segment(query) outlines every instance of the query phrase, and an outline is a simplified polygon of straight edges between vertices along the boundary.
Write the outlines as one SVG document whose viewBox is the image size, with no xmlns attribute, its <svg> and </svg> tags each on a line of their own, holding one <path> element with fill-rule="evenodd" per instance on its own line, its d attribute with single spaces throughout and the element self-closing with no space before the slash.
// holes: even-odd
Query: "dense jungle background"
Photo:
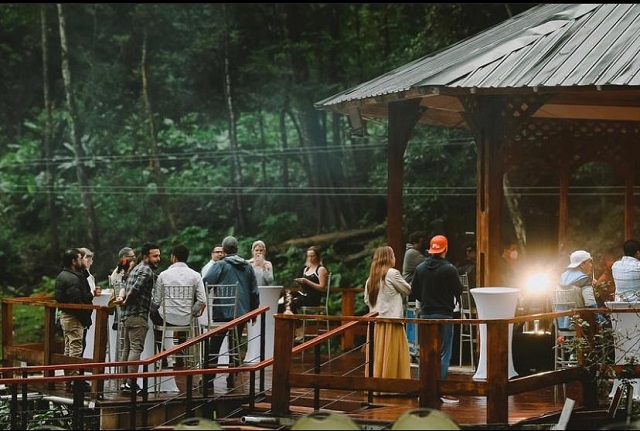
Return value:
<svg viewBox="0 0 640 431">
<path fill-rule="evenodd" d="M 268 244 L 268 258 L 274 263 L 276 283 L 286 285 L 303 266 L 306 246 L 320 244 L 337 286 L 362 286 L 373 248 L 385 241 L 386 191 L 386 125 L 368 122 L 366 137 L 353 136 L 345 117 L 314 109 L 314 102 L 465 38 L 521 12 L 531 5 L 483 4 L 1 4 L 0 9 L 0 253 L 0 283 L 4 295 L 23 295 L 51 291 L 64 248 L 84 245 L 97 253 L 92 271 L 103 286 L 122 246 L 138 248 L 146 240 L 160 243 L 164 254 L 161 269 L 167 266 L 171 245 L 183 241 L 191 250 L 190 265 L 198 270 L 208 259 L 211 247 L 229 233 L 241 240 L 241 254 L 249 258 L 251 241 L 260 238 Z M 405 232 L 421 229 L 449 234 L 458 254 L 475 229 L 475 146 L 467 131 L 422 129 L 413 137 L 406 154 Z"/>
</svg>

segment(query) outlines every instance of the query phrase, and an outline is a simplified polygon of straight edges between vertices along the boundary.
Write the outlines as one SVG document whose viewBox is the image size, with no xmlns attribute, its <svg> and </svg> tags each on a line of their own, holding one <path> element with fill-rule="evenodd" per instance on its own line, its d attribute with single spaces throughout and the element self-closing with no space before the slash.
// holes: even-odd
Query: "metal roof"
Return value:
<svg viewBox="0 0 640 431">
<path fill-rule="evenodd" d="M 553 92 L 568 88 L 601 88 L 607 86 L 615 88 L 640 85 L 640 4 L 546 4 L 532 8 L 485 31 L 442 50 L 411 62 L 385 74 L 316 103 L 316 107 L 347 112 L 348 108 L 385 103 L 398 98 L 448 94 L 457 95 L 474 93 L 493 94 L 498 90 L 548 91 Z M 382 107 L 369 106 L 371 116 L 382 116 Z"/>
</svg>

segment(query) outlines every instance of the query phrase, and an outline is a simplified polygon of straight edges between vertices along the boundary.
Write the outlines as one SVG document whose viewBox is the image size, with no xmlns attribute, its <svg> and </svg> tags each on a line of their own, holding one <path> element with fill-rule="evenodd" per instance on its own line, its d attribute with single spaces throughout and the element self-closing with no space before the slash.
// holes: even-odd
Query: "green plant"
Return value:
<svg viewBox="0 0 640 431">
<path fill-rule="evenodd" d="M 568 341 L 571 350 L 581 358 L 581 365 L 588 370 L 593 388 L 596 392 L 599 399 L 607 399 L 613 386 L 614 379 L 619 379 L 621 384 L 627 384 L 633 376 L 633 370 L 638 360 L 631 354 L 626 354 L 620 359 L 616 360 L 616 351 L 628 351 L 624 344 L 628 339 L 628 335 L 616 329 L 615 319 L 610 315 L 607 322 L 601 325 L 593 325 L 581 316 L 576 315 L 571 319 L 583 336 L 577 336 Z M 614 365 L 623 365 L 623 372 L 616 375 Z"/>
</svg>

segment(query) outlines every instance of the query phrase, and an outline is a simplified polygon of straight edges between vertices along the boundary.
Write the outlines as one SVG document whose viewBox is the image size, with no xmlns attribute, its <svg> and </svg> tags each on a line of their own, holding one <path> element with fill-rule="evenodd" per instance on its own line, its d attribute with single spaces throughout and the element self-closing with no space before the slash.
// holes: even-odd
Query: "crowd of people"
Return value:
<svg viewBox="0 0 640 431">
<path fill-rule="evenodd" d="M 271 286 L 274 281 L 273 265 L 265 256 L 267 252 L 266 244 L 260 240 L 255 241 L 251 248 L 251 258 L 247 260 L 238 254 L 238 240 L 230 235 L 211 249 L 211 258 L 198 273 L 188 266 L 190 251 L 183 243 L 174 246 L 169 257 L 170 263 L 168 268 L 156 275 L 162 257 L 160 247 L 154 243 L 143 243 L 137 256 L 133 248 L 128 246 L 121 248 L 117 256 L 117 264 L 108 277 L 109 286 L 113 296 L 109 302 L 114 314 L 112 330 L 121 332 L 118 360 L 123 361 L 140 361 L 151 326 L 173 325 L 180 326 L 188 325 L 191 319 L 198 319 L 200 324 L 206 325 L 208 321 L 225 322 L 259 307 L 260 301 L 258 286 Z M 58 303 L 92 304 L 94 296 L 102 294 L 94 276 L 89 272 L 94 255 L 88 248 L 74 248 L 65 251 L 62 257 L 63 269 L 55 281 L 55 298 Z M 301 289 L 290 296 L 295 298 L 289 306 L 292 313 L 304 305 L 317 305 L 321 303 L 322 293 L 327 287 L 328 270 L 323 265 L 319 246 L 310 246 L 306 252 L 306 262 L 298 277 L 293 280 Z M 59 321 L 64 337 L 64 355 L 82 357 L 86 343 L 87 330 L 92 326 L 92 309 L 59 308 Z M 236 314 L 226 311 L 208 317 L 206 285 L 238 284 L 238 300 Z M 175 285 L 192 287 L 195 294 L 191 302 L 168 297 L 166 287 Z M 215 366 L 226 332 L 212 338 L 208 346 L 208 353 L 213 360 L 207 366 Z M 121 392 L 141 391 L 134 378 L 123 383 L 120 388 Z M 228 374 L 227 388 L 234 387 L 235 374 Z M 134 373 L 138 371 L 138 366 L 127 366 L 120 371 Z M 162 347 L 165 340 L 158 340 L 160 335 L 157 331 L 153 338 Z M 242 361 L 240 354 L 233 360 Z M 244 328 L 237 328 L 241 334 Z"/>
<path fill-rule="evenodd" d="M 123 341 L 119 361 L 139 361 L 144 348 L 150 320 L 155 324 L 186 325 L 190 319 L 200 318 L 207 313 L 207 285 L 237 283 L 239 289 L 237 314 L 241 315 L 257 308 L 260 302 L 258 286 L 268 286 L 274 282 L 273 264 L 265 258 L 267 250 L 265 243 L 259 240 L 252 243 L 250 259 L 246 260 L 238 254 L 238 240 L 231 235 L 211 249 L 211 260 L 198 272 L 188 266 L 189 250 L 182 243 L 173 247 L 170 257 L 171 265 L 159 274 L 154 273 L 161 260 L 160 246 L 151 242 L 143 244 L 137 257 L 132 247 L 123 247 L 118 253 L 116 266 L 109 277 L 109 284 L 113 291 L 115 310 L 113 330 L 121 329 Z M 384 245 L 374 251 L 364 291 L 364 301 L 370 310 L 378 312 L 379 318 L 405 318 L 408 301 L 415 301 L 419 319 L 454 319 L 463 289 L 459 275 L 468 274 L 469 287 L 475 287 L 476 255 L 475 244 L 463 247 L 464 258 L 455 265 L 448 259 L 449 241 L 443 234 L 430 237 L 423 232 L 410 234 L 410 243 L 405 253 L 401 272 L 396 269 L 396 257 L 392 248 Z M 612 253 L 603 256 L 601 274 L 596 278 L 593 257 L 587 250 L 575 250 L 569 257 L 569 262 L 559 276 L 557 288 L 576 291 L 576 307 L 602 307 L 606 301 L 637 301 L 640 290 L 640 242 L 632 238 L 623 243 L 621 259 L 615 260 Z M 65 251 L 62 257 L 63 269 L 55 281 L 55 300 L 62 303 L 92 304 L 94 296 L 100 295 L 100 289 L 90 271 L 94 254 L 87 248 L 73 248 Z M 373 377 L 410 378 L 410 358 L 406 327 L 402 321 L 389 323 L 379 322 L 374 333 Z M 299 276 L 293 280 L 298 286 L 297 290 L 283 289 L 278 312 L 295 314 L 300 306 L 319 305 L 327 288 L 329 272 L 323 263 L 320 247 L 312 246 L 306 250 L 306 262 Z M 87 330 L 91 324 L 91 310 L 60 308 L 59 320 L 64 336 L 64 355 L 82 357 Z M 518 245 L 512 241 L 505 241 L 500 263 L 502 283 L 513 283 L 517 273 Z M 440 380 L 446 380 L 451 359 L 454 336 L 454 324 L 440 325 L 441 347 Z M 195 295 L 190 306 L 170 301 L 160 309 L 163 287 L 176 284 L 193 286 Z M 208 348 L 214 355 L 218 354 L 224 338 L 223 334 L 212 339 Z M 135 379 L 121 385 L 122 392 L 139 391 Z M 227 313 L 208 317 L 217 321 L 231 321 L 235 316 Z M 607 317 L 596 312 L 595 320 L 598 325 L 607 325 Z M 458 398 L 443 394 L 440 399 L 446 403 L 458 403 Z M 230 389 L 234 384 L 234 374 L 228 374 L 227 385 Z M 129 366 L 121 371 L 133 373 L 138 371 L 138 366 Z"/>
</svg>

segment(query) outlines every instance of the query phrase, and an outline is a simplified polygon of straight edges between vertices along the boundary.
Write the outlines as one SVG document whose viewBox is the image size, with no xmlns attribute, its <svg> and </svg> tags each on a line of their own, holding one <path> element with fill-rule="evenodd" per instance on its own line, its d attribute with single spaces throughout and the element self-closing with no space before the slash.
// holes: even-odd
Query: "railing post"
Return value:
<svg viewBox="0 0 640 431">
<path fill-rule="evenodd" d="M 439 409 L 440 405 L 439 396 L 439 386 L 441 363 L 441 356 L 440 352 L 441 348 L 440 331 L 439 323 L 432 323 L 418 322 L 418 338 L 420 347 L 419 378 L 422 384 L 419 396 L 419 403 L 420 407 L 425 407 Z"/>
<path fill-rule="evenodd" d="M 289 377 L 292 360 L 292 350 L 294 330 L 296 320 L 288 319 L 284 316 L 279 314 L 275 314 L 274 339 L 278 341 L 274 345 L 273 367 L 272 378 L 274 383 L 272 389 L 272 405 L 271 410 L 274 415 L 284 415 L 289 413 L 291 386 L 290 388 Z"/>
<path fill-rule="evenodd" d="M 2 301 L 2 336 L 1 334 L 3 352 L 2 359 L 3 357 L 2 364 L 3 367 L 8 367 L 11 365 L 9 360 L 6 360 L 7 356 L 6 352 L 7 348 L 13 345 L 13 305 L 7 302 Z M 5 379 L 6 378 L 12 377 L 8 375 L 4 375 Z"/>
<path fill-rule="evenodd" d="M 508 379 L 509 356 L 508 352 L 509 328 L 509 321 L 501 319 L 487 320 L 487 342 L 486 346 L 487 362 L 487 424 L 508 424 L 508 393 L 507 389 Z"/>
</svg>

